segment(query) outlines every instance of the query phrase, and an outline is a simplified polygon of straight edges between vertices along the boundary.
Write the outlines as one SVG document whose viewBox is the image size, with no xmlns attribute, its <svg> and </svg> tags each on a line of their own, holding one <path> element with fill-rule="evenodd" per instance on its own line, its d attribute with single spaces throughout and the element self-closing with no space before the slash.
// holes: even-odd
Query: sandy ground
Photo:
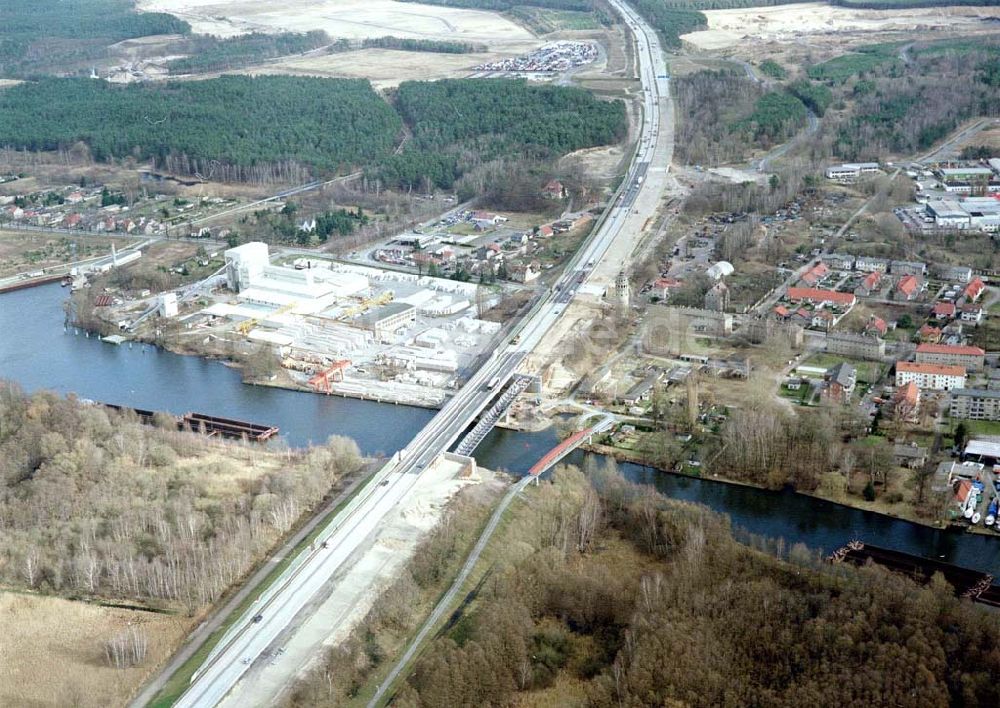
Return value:
<svg viewBox="0 0 1000 708">
<path fill-rule="evenodd" d="M 3 638 L 0 642 L 0 705 L 29 707 L 54 706 L 104 706 L 123 705 L 146 678 L 152 668 L 162 662 L 185 635 L 189 625 L 183 618 L 147 612 L 108 608 L 50 597 L 0 592 L 0 625 L 3 629 Z M 103 642 L 131 623 L 144 627 L 149 640 L 149 654 L 144 666 L 132 669 L 118 670 L 108 666 L 104 653 Z"/>
<path fill-rule="evenodd" d="M 283 653 L 266 657 L 262 656 L 220 705 L 224 708 L 276 704 L 281 693 L 292 685 L 295 677 L 304 676 L 325 653 L 324 649 L 335 646 L 345 640 L 356 625 L 364 619 L 379 594 L 392 583 L 412 555 L 423 536 L 438 523 L 448 501 L 462 488 L 480 481 L 457 479 L 458 465 L 440 462 L 426 469 L 406 500 L 387 516 L 376 534 L 358 549 L 345 568 L 333 578 L 328 598 L 305 609 L 295 627 L 278 640 Z M 496 483 L 496 478 L 489 471 L 479 470 L 482 483 Z"/>
<path fill-rule="evenodd" d="M 247 73 L 260 74 L 285 74 L 324 77 L 367 78 L 379 89 L 398 85 L 401 81 L 464 77 L 470 74 L 475 66 L 502 56 L 514 56 L 531 51 L 538 44 L 532 41 L 521 43 L 508 43 L 503 51 L 471 54 L 446 54 L 375 49 L 369 49 L 337 54 L 294 58 L 268 64 L 250 69 Z"/>
<path fill-rule="evenodd" d="M 683 40 L 699 49 L 715 51 L 736 48 L 750 40 L 754 42 L 802 42 L 803 38 L 818 39 L 825 37 L 833 40 L 853 34 L 864 34 L 918 30 L 924 32 L 952 30 L 996 30 L 996 24 L 981 22 L 982 17 L 1000 17 L 1000 7 L 965 7 L 931 8 L 880 11 L 843 8 L 820 3 L 805 3 L 782 6 L 704 11 L 708 21 L 709 29 L 683 35 Z"/>
<path fill-rule="evenodd" d="M 254 31 L 297 31 L 324 30 L 332 37 L 356 39 L 389 35 L 424 38 L 438 38 L 489 43 L 533 39 L 528 30 L 492 12 L 441 7 L 380 0 L 141 0 L 137 5 L 141 10 L 167 12 L 189 21 L 195 32 L 225 36 L 231 36 Z"/>
</svg>

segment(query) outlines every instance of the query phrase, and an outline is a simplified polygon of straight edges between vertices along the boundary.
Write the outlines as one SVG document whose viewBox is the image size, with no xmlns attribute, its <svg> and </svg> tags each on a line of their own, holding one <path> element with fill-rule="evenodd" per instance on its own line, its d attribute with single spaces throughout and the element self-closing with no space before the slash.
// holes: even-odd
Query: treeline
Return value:
<svg viewBox="0 0 1000 708">
<path fill-rule="evenodd" d="M 780 545 L 759 543 L 776 555 L 734 541 L 727 519 L 696 505 L 665 498 L 648 487 L 626 483 L 613 469 L 590 470 L 591 485 L 573 468 L 559 468 L 552 484 L 543 484 L 520 523 L 532 531 L 498 545 L 520 549 L 492 567 L 459 616 L 424 651 L 392 704 L 406 707 L 531 705 L 572 703 L 600 708 L 631 706 L 899 706 L 995 705 L 1000 696 L 995 677 L 1000 671 L 1000 619 L 954 596 L 954 590 L 939 578 L 925 588 L 882 569 L 827 565 L 802 545 L 785 552 Z M 335 705 L 343 698 L 331 692 L 323 700 L 318 675 L 315 693 L 299 692 L 300 705 Z"/>
<path fill-rule="evenodd" d="M 105 56 L 107 45 L 121 40 L 160 34 L 188 34 L 191 28 L 186 22 L 166 13 L 136 12 L 132 0 L 4 0 L 0 20 L 0 75 L 24 77 Z"/>
<path fill-rule="evenodd" d="M 292 54 L 298 54 L 335 44 L 324 31 L 316 30 L 306 33 L 295 33 L 291 32 L 272 34 L 254 32 L 249 34 L 225 38 L 203 35 L 196 36 L 189 40 L 184 50 L 189 56 L 168 62 L 170 73 L 181 74 L 226 70 L 245 67 L 265 60 Z M 350 49 L 350 44 L 345 40 L 340 40 L 342 50 Z"/>
<path fill-rule="evenodd" d="M 855 52 L 836 57 L 812 66 L 807 69 L 808 76 L 813 79 L 841 83 L 855 76 L 862 75 L 884 65 L 898 62 L 897 53 L 899 45 L 891 44 L 878 44 L 859 47 Z"/>
<path fill-rule="evenodd" d="M 791 83 L 788 87 L 788 91 L 814 112 L 817 116 L 822 117 L 834 99 L 830 88 L 823 84 L 810 81 L 805 78 Z"/>
<path fill-rule="evenodd" d="M 361 462 L 356 445 L 348 439 L 332 438 L 328 446 L 288 456 L 236 445 L 213 442 L 198 435 L 177 432 L 171 419 L 157 420 L 157 427 L 145 426 L 133 416 L 45 393 L 26 396 L 13 384 L 0 382 L 0 581 L 6 586 L 63 594 L 180 603 L 193 610 L 215 601 L 230 585 L 242 578 L 269 548 L 307 511 L 325 497 L 340 478 L 357 471 Z"/>
<path fill-rule="evenodd" d="M 96 161 L 131 158 L 153 161 L 157 167 L 176 173 L 200 175 L 208 179 L 268 182 L 286 176 L 301 176 L 302 166 L 332 171 L 377 160 L 391 151 L 402 126 L 399 117 L 372 89 L 368 81 L 277 76 L 254 77 L 226 76 L 204 81 L 119 86 L 86 79 L 52 79 L 18 85 L 0 93 L 0 145 L 36 151 L 65 149 L 79 142 L 85 143 Z"/>
<path fill-rule="evenodd" d="M 548 158 L 583 148 L 614 143 L 624 136 L 626 128 L 624 105 L 619 101 L 601 101 L 582 88 L 532 85 L 523 80 L 489 79 L 402 82 L 395 96 L 395 104 L 414 137 L 402 151 L 383 160 L 377 174 L 388 184 L 406 188 L 415 188 L 430 184 L 449 189 L 461 175 L 477 166 L 497 159 Z"/>
<path fill-rule="evenodd" d="M 485 45 L 445 40 L 403 38 L 392 36 L 384 36 L 375 38 L 366 38 L 362 40 L 362 48 L 377 48 L 419 52 L 461 54 L 483 52 L 489 48 Z"/>
</svg>

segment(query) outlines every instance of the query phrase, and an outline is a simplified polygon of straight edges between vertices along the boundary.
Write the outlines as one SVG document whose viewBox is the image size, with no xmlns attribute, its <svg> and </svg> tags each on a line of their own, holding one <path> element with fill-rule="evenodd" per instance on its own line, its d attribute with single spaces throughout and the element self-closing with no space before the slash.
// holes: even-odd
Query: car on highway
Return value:
<svg viewBox="0 0 1000 708">
<path fill-rule="evenodd" d="M 253 623 L 257 623 L 261 622 L 263 618 L 263 614 L 257 614 L 252 618 L 251 622 Z"/>
</svg>

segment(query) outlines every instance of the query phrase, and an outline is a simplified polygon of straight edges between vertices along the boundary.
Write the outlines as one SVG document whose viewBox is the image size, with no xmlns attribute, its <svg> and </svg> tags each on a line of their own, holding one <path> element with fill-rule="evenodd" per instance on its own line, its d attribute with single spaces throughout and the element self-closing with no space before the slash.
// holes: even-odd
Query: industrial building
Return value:
<svg viewBox="0 0 1000 708">
<path fill-rule="evenodd" d="M 417 310 L 413 305 L 401 302 L 393 302 L 363 315 L 355 321 L 356 325 L 364 329 L 372 331 L 376 340 L 382 342 L 392 341 L 393 336 L 400 330 L 415 322 Z"/>
<path fill-rule="evenodd" d="M 827 168 L 825 174 L 827 179 L 843 183 L 847 183 L 854 182 L 862 176 L 877 174 L 879 171 L 879 163 L 867 162 L 865 163 L 845 163 L 837 165 L 832 165 Z"/>
<path fill-rule="evenodd" d="M 966 230 L 978 230 L 986 232 L 997 232 L 1000 228 L 1000 199 L 993 197 L 970 197 L 963 199 L 932 199 L 927 202 L 925 209 L 928 218 L 932 219 L 937 227 L 943 229 Z"/>
</svg>

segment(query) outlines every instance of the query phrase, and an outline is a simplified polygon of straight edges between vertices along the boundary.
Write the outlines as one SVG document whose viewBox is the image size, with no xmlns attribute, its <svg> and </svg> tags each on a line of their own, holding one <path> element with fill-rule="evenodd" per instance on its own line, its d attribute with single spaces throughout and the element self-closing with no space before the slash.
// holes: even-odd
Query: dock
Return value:
<svg viewBox="0 0 1000 708">
<path fill-rule="evenodd" d="M 832 563 L 847 562 L 857 565 L 864 565 L 871 562 L 903 574 L 922 584 L 927 584 L 935 574 L 941 573 L 945 580 L 955 588 L 956 595 L 984 604 L 1000 608 L 1000 585 L 994 584 L 994 576 L 988 573 L 965 568 L 938 560 L 930 559 L 902 552 L 875 546 L 858 541 L 853 541 L 836 551 L 827 559 Z"/>
<path fill-rule="evenodd" d="M 271 438 L 279 432 L 279 428 L 260 424 L 198 413 L 187 413 L 182 417 L 181 422 L 184 429 L 203 433 L 210 436 L 219 436 L 232 439 L 245 439 L 255 442 L 263 442 Z"/>
<path fill-rule="evenodd" d="M 24 279 L 0 283 L 0 294 L 44 285 L 55 282 L 61 281 L 65 276 L 60 274 L 54 274 L 28 279 Z"/>
<path fill-rule="evenodd" d="M 212 437 L 218 437 L 256 442 L 265 442 L 279 433 L 279 427 L 192 412 L 181 416 L 170 416 L 174 421 L 179 431 L 199 433 Z M 122 413 L 129 412 L 135 414 L 143 424 L 152 425 L 157 412 L 149 410 L 132 408 L 115 404 L 103 403 L 103 407 Z"/>
</svg>

